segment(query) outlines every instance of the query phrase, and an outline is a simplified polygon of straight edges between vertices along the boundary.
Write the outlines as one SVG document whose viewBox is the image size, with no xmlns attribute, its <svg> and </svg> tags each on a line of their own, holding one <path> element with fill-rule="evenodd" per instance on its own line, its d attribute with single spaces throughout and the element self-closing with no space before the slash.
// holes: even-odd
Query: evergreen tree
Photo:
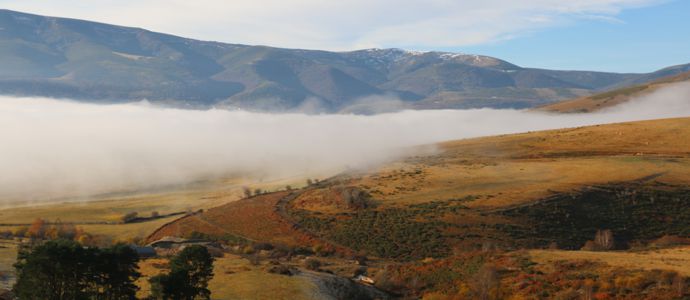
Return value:
<svg viewBox="0 0 690 300">
<path fill-rule="evenodd" d="M 152 290 L 152 297 L 155 299 L 187 299 L 192 300 L 198 297 L 205 299 L 210 299 L 210 292 L 207 287 L 209 282 L 213 276 L 213 258 L 205 247 L 197 245 L 193 245 L 184 249 L 170 261 L 170 273 L 155 276 L 150 279 Z"/>
<path fill-rule="evenodd" d="M 120 244 L 110 248 L 106 248 L 99 252 L 94 256 L 95 278 L 94 282 L 98 296 L 97 299 L 111 300 L 130 299 L 136 299 L 136 294 L 138 287 L 133 283 L 141 274 L 137 271 L 138 255 L 130 246 Z"/>
<path fill-rule="evenodd" d="M 90 255 L 89 250 L 85 249 L 75 242 L 64 240 L 56 240 L 37 247 L 33 251 L 21 250 L 18 256 L 18 261 L 15 265 L 17 272 L 18 278 L 13 290 L 19 299 L 88 299 L 86 291 L 87 285 L 85 284 L 88 272 L 88 267 L 84 260 Z"/>
<path fill-rule="evenodd" d="M 14 287 L 14 292 L 19 299 L 45 299 L 50 300 L 73 299 L 135 299 L 136 287 L 133 282 L 141 275 L 136 271 L 138 259 L 135 251 L 126 246 L 120 245 L 105 249 L 91 248 L 85 248 L 73 241 L 67 240 L 54 240 L 31 249 L 23 249 L 18 256 L 18 261 L 15 265 L 17 272 L 17 281 Z"/>
</svg>

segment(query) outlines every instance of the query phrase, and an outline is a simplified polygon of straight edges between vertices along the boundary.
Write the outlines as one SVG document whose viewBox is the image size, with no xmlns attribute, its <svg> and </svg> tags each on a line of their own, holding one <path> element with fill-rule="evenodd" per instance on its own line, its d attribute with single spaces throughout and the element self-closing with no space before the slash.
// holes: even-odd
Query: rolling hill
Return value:
<svg viewBox="0 0 690 300">
<path fill-rule="evenodd" d="M 647 95 L 669 85 L 684 82 L 690 81 L 690 72 L 686 72 L 680 74 L 669 76 L 646 83 L 615 89 L 610 91 L 588 96 L 555 103 L 543 106 L 536 109 L 537 110 L 562 113 L 584 113 L 591 112 L 614 106 L 628 101 L 635 98 Z"/>
<path fill-rule="evenodd" d="M 373 286 L 393 297 L 476 298 L 482 287 L 475 285 L 489 267 L 503 295 L 515 295 L 530 299 L 552 298 L 575 299 L 590 289 L 604 299 L 670 299 L 687 294 L 690 254 L 690 217 L 690 117 L 571 128 L 450 141 L 437 145 L 437 150 L 387 163 L 372 170 L 347 172 L 303 187 L 299 182 L 277 182 L 259 187 L 266 192 L 239 200 L 242 182 L 229 181 L 192 190 L 78 203 L 59 203 L 35 207 L 17 207 L 0 211 L 7 223 L 1 230 L 14 229 L 19 225 L 31 223 L 34 217 L 72 222 L 104 242 L 111 240 L 146 243 L 168 236 L 209 240 L 223 245 L 224 255 L 217 258 L 211 289 L 217 297 L 240 294 L 273 296 L 289 292 L 289 298 L 306 299 L 319 291 L 331 294 L 330 280 L 371 288 L 351 281 L 353 275 L 363 271 L 376 282 Z M 155 212 L 187 212 L 182 218 L 172 217 L 129 224 L 114 222 L 100 223 L 133 211 L 147 217 Z M 611 230 L 614 247 L 605 252 L 587 248 L 600 230 Z M 161 259 L 148 259 L 141 262 L 142 272 L 151 277 L 165 269 Z M 0 248 L 0 271 L 10 270 L 16 251 L 14 247 Z M 306 263 L 317 259 L 322 264 L 318 270 L 307 270 Z M 269 289 L 258 283 L 281 284 L 281 288 Z M 148 294 L 146 282 L 140 284 L 142 297 Z M 282 188 L 287 184 L 301 189 Z M 138 238 L 148 235 L 145 242 Z"/>
<path fill-rule="evenodd" d="M 40 16 L 0 9 L 0 94 L 70 98 L 96 102 L 149 101 L 178 106 L 196 108 L 219 107 L 274 111 L 294 110 L 339 111 L 368 96 L 381 95 L 403 100 L 401 105 L 409 108 L 532 107 L 625 85 L 648 81 L 690 70 L 689 64 L 645 74 L 625 74 L 579 71 L 559 71 L 525 68 L 488 56 L 440 52 L 417 52 L 398 49 L 371 49 L 347 52 L 334 52 L 253 46 L 201 41 L 148 31 L 144 29 L 116 26 L 80 20 Z"/>
<path fill-rule="evenodd" d="M 351 230 L 366 228 L 367 219 L 359 219 L 363 213 L 383 223 L 387 217 L 392 222 L 414 219 L 445 223 L 444 240 L 454 247 L 469 249 L 481 246 L 482 241 L 490 240 L 509 248 L 543 246 L 555 241 L 567 248 L 579 248 L 596 230 L 583 223 L 564 225 L 562 235 L 549 237 L 545 232 L 522 232 L 520 228 L 532 222 L 545 222 L 530 214 L 579 214 L 592 209 L 608 210 L 604 202 L 585 203 L 593 199 L 607 199 L 612 203 L 631 199 L 619 196 L 622 190 L 635 191 L 641 198 L 657 197 L 653 214 L 674 215 L 676 225 L 659 225 L 658 238 L 665 229 L 683 231 L 690 220 L 673 214 L 686 212 L 687 207 L 661 201 L 677 197 L 686 201 L 690 190 L 685 186 L 689 178 L 690 118 L 615 124 L 490 137 L 449 142 L 439 145 L 440 154 L 413 157 L 384 166 L 375 171 L 359 174 L 341 175 L 292 193 L 274 194 L 234 202 L 172 224 L 155 234 L 153 239 L 168 235 L 186 236 L 211 224 L 212 233 L 227 232 L 252 239 L 274 241 L 291 236 L 285 231 L 270 239 L 271 232 L 288 226 L 245 226 L 249 219 L 266 220 L 285 218 L 307 230 L 306 235 L 328 237 L 334 244 L 395 258 L 398 252 L 368 247 L 366 236 L 377 241 L 372 247 L 393 243 L 401 250 L 411 239 L 393 241 L 395 228 L 378 232 L 362 232 L 360 237 L 347 235 L 347 220 L 353 221 Z M 653 233 L 630 232 L 621 242 L 655 237 Z M 614 215 L 608 213 L 600 219 L 602 228 L 616 228 Z M 594 215 L 569 220 L 573 222 L 593 222 Z M 406 230 L 430 230 L 423 235 L 435 233 L 433 227 L 406 228 Z M 428 255 L 440 255 L 442 251 L 430 248 Z M 254 217 L 262 210 L 273 217 Z M 543 224 L 545 228 L 558 228 L 559 224 Z M 553 211 L 553 204 L 567 211 Z M 408 247 L 425 249 L 421 244 Z M 352 204 L 359 196 L 361 204 Z M 631 210 L 635 205 L 625 203 Z M 548 222 L 560 222 L 558 218 Z M 640 230 L 649 229 L 640 225 Z"/>
<path fill-rule="evenodd" d="M 328 261 L 332 271 L 339 276 L 350 276 L 351 269 L 342 268 L 358 257 L 366 257 L 367 272 L 376 280 L 376 287 L 394 295 L 416 298 L 435 296 L 439 299 L 475 299 L 482 288 L 476 286 L 486 267 L 494 270 L 493 280 L 503 296 L 511 295 L 534 299 L 549 298 L 576 299 L 584 293 L 598 293 L 600 299 L 665 299 L 686 295 L 687 271 L 686 262 L 690 260 L 690 234 L 690 167 L 690 117 L 553 130 L 452 141 L 440 144 L 436 153 L 409 157 L 369 171 L 342 174 L 300 189 L 257 195 L 179 219 L 160 228 L 149 237 L 149 241 L 169 236 L 196 237 L 234 241 L 238 239 L 302 251 Z M 604 251 L 590 245 L 602 229 L 612 232 L 612 246 Z"/>
</svg>

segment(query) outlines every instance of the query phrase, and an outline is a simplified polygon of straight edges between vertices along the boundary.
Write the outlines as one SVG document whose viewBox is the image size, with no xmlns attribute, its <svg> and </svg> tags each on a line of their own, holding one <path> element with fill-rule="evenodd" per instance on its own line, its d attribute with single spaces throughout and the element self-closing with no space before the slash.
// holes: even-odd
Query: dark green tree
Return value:
<svg viewBox="0 0 690 300">
<path fill-rule="evenodd" d="M 97 248 L 85 248 L 73 241 L 67 240 L 57 240 L 47 242 L 32 249 L 23 249 L 18 256 L 18 261 L 15 265 L 18 277 L 13 290 L 19 299 L 46 299 L 50 300 L 71 299 L 134 299 L 137 288 L 133 283 L 140 275 L 136 271 L 138 259 L 135 251 L 125 246 L 116 246 L 102 250 Z"/>
<path fill-rule="evenodd" d="M 33 251 L 24 249 L 18 254 L 18 261 L 15 265 L 18 278 L 13 290 L 19 299 L 88 299 L 86 291 L 87 286 L 85 282 L 88 275 L 88 266 L 84 259 L 91 255 L 89 250 L 85 249 L 75 242 L 66 240 L 50 241 L 43 245 L 36 247 Z"/>
<path fill-rule="evenodd" d="M 138 256 L 135 250 L 126 245 L 119 244 L 112 247 L 103 249 L 93 256 L 94 262 L 92 265 L 94 267 L 93 274 L 92 287 L 95 287 L 93 294 L 98 294 L 97 299 L 112 300 L 136 299 L 136 294 L 138 287 L 133 283 L 141 276 L 137 270 Z"/>
<path fill-rule="evenodd" d="M 198 245 L 195 245 L 184 248 L 177 256 L 170 260 L 170 273 L 155 276 L 150 279 L 152 294 L 153 299 L 187 299 L 192 300 L 198 297 L 205 299 L 210 299 L 210 292 L 208 289 L 208 282 L 213 278 L 213 258 L 205 247 Z"/>
</svg>

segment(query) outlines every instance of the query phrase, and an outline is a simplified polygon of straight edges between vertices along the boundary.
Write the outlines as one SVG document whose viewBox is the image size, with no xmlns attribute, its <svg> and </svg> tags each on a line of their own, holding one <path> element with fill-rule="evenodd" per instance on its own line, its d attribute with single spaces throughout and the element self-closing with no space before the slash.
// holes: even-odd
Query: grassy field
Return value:
<svg viewBox="0 0 690 300">
<path fill-rule="evenodd" d="M 167 190 L 157 191 L 145 191 L 120 195 L 100 196 L 95 196 L 88 199 L 74 199 L 56 203 L 52 202 L 44 203 L 19 205 L 0 209 L 0 230 L 11 230 L 23 224 L 29 224 L 38 218 L 51 222 L 75 223 L 91 234 L 103 235 L 115 240 L 122 240 L 134 237 L 145 237 L 163 224 L 180 216 L 156 219 L 152 221 L 129 224 L 117 224 L 125 214 L 135 212 L 142 217 L 148 217 L 155 212 L 161 215 L 207 209 L 238 200 L 243 197 L 243 186 L 252 189 L 272 190 L 284 188 L 288 183 L 296 187 L 304 184 L 305 180 L 302 176 L 260 182 L 239 178 L 231 178 L 171 188 Z"/>
<path fill-rule="evenodd" d="M 284 189 L 287 184 L 297 188 L 306 184 L 306 175 L 270 180 L 264 180 L 237 178 L 228 178 L 163 189 L 95 196 L 84 198 L 65 199 L 58 202 L 24 203 L 0 208 L 0 231 L 10 231 L 31 223 L 38 218 L 51 222 L 73 223 L 90 235 L 97 237 L 98 244 L 107 245 L 113 242 L 143 240 L 161 226 L 182 216 L 181 215 L 159 218 L 143 222 L 120 224 L 121 218 L 126 214 L 134 212 L 143 217 L 149 217 L 154 212 L 163 215 L 182 212 L 205 210 L 236 201 L 244 196 L 243 188 L 270 190 Z M 280 295 L 284 299 L 309 299 L 305 290 L 314 291 L 309 280 L 271 274 L 259 269 L 249 272 L 244 272 L 240 275 L 230 275 L 226 270 L 234 264 L 247 265 L 247 261 L 235 257 L 217 260 L 218 276 L 211 284 L 212 292 L 221 296 L 213 299 L 265 299 L 267 295 Z M 13 274 L 13 265 L 16 259 L 16 245 L 12 243 L 0 243 L 0 288 L 10 288 L 14 278 L 6 277 L 2 274 Z M 142 262 L 142 268 L 145 272 L 151 269 L 150 260 Z M 271 283 L 270 289 L 262 284 L 266 282 Z M 259 283 L 252 287 L 253 280 Z M 260 218 L 254 221 L 261 223 Z M 241 291 L 236 289 L 243 287 Z"/>
<path fill-rule="evenodd" d="M 613 267 L 620 267 L 632 269 L 655 270 L 671 270 L 686 276 L 690 276 L 690 247 L 681 247 L 665 249 L 653 250 L 638 252 L 603 252 L 581 251 L 538 250 L 533 250 L 529 251 L 529 255 L 533 261 L 539 264 L 546 264 L 558 261 L 583 261 L 581 260 L 600 262 Z"/>
<path fill-rule="evenodd" d="M 690 181 L 690 118 L 627 123 L 546 131 L 455 141 L 441 144 L 437 155 L 415 157 L 385 166 L 376 171 L 353 177 L 348 183 L 365 189 L 384 205 L 409 204 L 439 200 L 477 196 L 476 200 L 467 204 L 471 207 L 500 207 L 524 203 L 559 192 L 566 192 L 585 185 L 634 180 L 655 174 L 661 174 L 653 180 L 683 184 Z"/>
<path fill-rule="evenodd" d="M 268 264 L 253 265 L 248 260 L 236 255 L 227 254 L 223 257 L 215 260 L 214 265 L 214 277 L 209 284 L 209 288 L 212 292 L 212 299 L 318 299 L 319 292 L 316 285 L 305 277 L 297 276 L 288 276 L 269 273 L 265 270 Z M 137 296 L 141 298 L 148 296 L 150 292 L 150 287 L 147 281 L 149 277 L 156 275 L 165 270 L 164 266 L 167 260 L 161 259 L 149 259 L 140 262 L 140 271 L 143 275 L 138 283 L 141 288 Z"/>
<path fill-rule="evenodd" d="M 230 201 L 238 199 L 241 195 L 241 190 L 239 184 L 213 184 L 190 189 L 172 190 L 167 192 L 149 193 L 144 193 L 125 196 L 98 198 L 83 201 L 41 204 L 30 206 L 20 206 L 0 210 L 0 217 L 3 223 L 29 223 L 36 218 L 41 218 L 47 220 L 55 220 L 59 219 L 64 222 L 116 222 L 124 215 L 131 212 L 136 212 L 143 216 L 149 216 L 153 211 L 163 214 L 212 207 Z"/>
</svg>

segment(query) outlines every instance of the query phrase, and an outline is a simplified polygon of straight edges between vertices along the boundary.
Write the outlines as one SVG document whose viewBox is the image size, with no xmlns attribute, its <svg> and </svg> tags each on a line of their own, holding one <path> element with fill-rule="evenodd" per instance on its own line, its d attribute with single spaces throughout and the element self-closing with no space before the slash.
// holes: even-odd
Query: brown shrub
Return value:
<svg viewBox="0 0 690 300">
<path fill-rule="evenodd" d="M 319 270 L 322 264 L 319 260 L 313 258 L 309 258 L 305 260 L 304 265 L 308 270 L 317 271 Z"/>
<path fill-rule="evenodd" d="M 278 264 L 271 267 L 267 270 L 270 273 L 291 276 L 295 274 L 297 272 L 293 268 L 285 265 Z"/>
<path fill-rule="evenodd" d="M 600 251 L 601 249 L 598 244 L 591 240 L 590 240 L 585 243 L 585 245 L 579 250 L 588 251 Z"/>
<path fill-rule="evenodd" d="M 138 213 L 136 212 L 130 212 L 121 217 L 122 224 L 123 223 L 128 223 L 132 221 L 138 217 Z"/>
<path fill-rule="evenodd" d="M 650 244 L 651 246 L 660 247 L 667 247 L 683 245 L 690 245 L 690 238 L 686 238 L 674 235 L 665 235 L 660 238 L 651 242 Z"/>
</svg>

